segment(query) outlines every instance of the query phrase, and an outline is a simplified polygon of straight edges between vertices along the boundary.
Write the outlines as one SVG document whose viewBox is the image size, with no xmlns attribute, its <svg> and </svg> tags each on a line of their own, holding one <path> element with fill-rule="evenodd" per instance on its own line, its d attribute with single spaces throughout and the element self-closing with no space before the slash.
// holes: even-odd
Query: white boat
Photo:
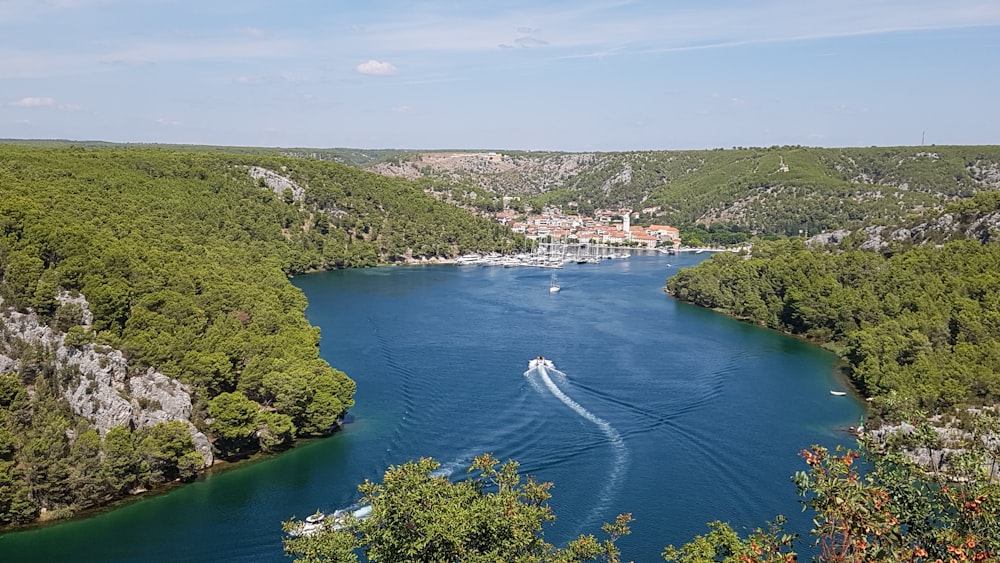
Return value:
<svg viewBox="0 0 1000 563">
<path fill-rule="evenodd" d="M 457 264 L 464 264 L 469 265 L 482 263 L 483 257 L 478 254 L 473 253 L 460 256 L 456 261 Z"/>
<path fill-rule="evenodd" d="M 359 519 L 365 519 L 371 514 L 371 505 L 366 505 L 353 511 L 343 510 L 338 510 L 331 514 L 326 514 L 320 511 L 318 511 L 307 517 L 303 521 L 298 523 L 287 532 L 289 536 L 295 537 L 308 536 L 327 530 L 339 530 L 343 528 L 349 515 Z"/>
<path fill-rule="evenodd" d="M 298 523 L 292 528 L 288 530 L 288 535 L 295 537 L 310 536 L 322 531 L 326 525 L 327 515 L 322 512 L 318 511 L 305 518 L 302 522 Z M 332 518 L 343 518 L 335 514 Z"/>
<path fill-rule="evenodd" d="M 542 366 L 548 369 L 555 369 L 552 361 L 547 359 L 540 355 L 538 357 L 533 359 L 529 361 L 529 369 L 533 369 L 537 367 Z"/>
<path fill-rule="evenodd" d="M 831 395 L 838 396 L 842 396 L 846 395 L 846 392 L 842 391 L 837 391 L 831 390 L 830 393 Z"/>
<path fill-rule="evenodd" d="M 557 279 L 555 275 L 553 275 L 550 281 L 550 285 L 549 289 L 550 293 L 554 293 L 559 292 L 561 288 L 558 284 Z"/>
</svg>

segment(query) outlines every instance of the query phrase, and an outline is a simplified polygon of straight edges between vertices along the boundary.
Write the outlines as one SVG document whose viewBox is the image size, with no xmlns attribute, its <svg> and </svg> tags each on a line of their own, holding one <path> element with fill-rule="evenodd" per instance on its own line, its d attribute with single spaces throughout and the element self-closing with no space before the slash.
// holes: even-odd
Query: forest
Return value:
<svg viewBox="0 0 1000 563">
<path fill-rule="evenodd" d="M 6 313 L 0 320 L 0 525 L 60 517 L 168 482 L 193 478 L 204 464 L 188 424 L 210 437 L 215 458 L 232 459 L 287 447 L 298 437 L 330 433 L 353 403 L 354 382 L 318 356 L 319 332 L 305 321 L 305 298 L 288 277 L 315 270 L 453 257 L 462 252 L 523 249 L 528 243 L 497 224 L 436 200 L 405 180 L 389 179 L 336 163 L 266 154 L 173 150 L 163 147 L 47 147 L 0 144 L 0 299 Z M 96 400 L 98 381 L 81 386 L 82 372 L 64 358 L 114 352 L 126 358 L 129 373 L 117 390 L 138 414 L 160 410 L 162 405 L 129 392 L 152 369 L 183 385 L 191 395 L 190 420 L 147 423 L 135 413 L 128 424 L 101 431 L 78 403 L 66 401 L 76 387 Z M 56 340 L 24 336 L 45 331 L 58 335 Z"/>
</svg>

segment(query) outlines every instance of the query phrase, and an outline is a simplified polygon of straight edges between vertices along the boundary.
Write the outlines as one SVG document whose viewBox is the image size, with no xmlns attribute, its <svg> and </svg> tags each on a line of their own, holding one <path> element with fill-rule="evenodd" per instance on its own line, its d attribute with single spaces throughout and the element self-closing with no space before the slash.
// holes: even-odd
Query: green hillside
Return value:
<svg viewBox="0 0 1000 563">
<path fill-rule="evenodd" d="M 855 385 L 871 398 L 881 414 L 894 418 L 919 410 L 931 414 L 966 405 L 996 405 L 1000 400 L 1000 280 L 997 270 L 1000 254 L 996 236 L 1000 225 L 1000 192 L 986 192 L 949 205 L 933 219 L 889 227 L 891 244 L 873 244 L 860 233 L 837 246 L 809 248 L 800 240 L 755 244 L 749 257 L 725 252 L 691 269 L 682 270 L 668 281 L 668 289 L 675 297 L 769 327 L 828 344 L 842 353 Z"/>
<path fill-rule="evenodd" d="M 0 382 L 0 524 L 56 517 L 173 479 L 192 477 L 202 464 L 194 428 L 210 437 L 217 457 L 232 458 L 286 446 L 299 436 L 329 433 L 353 404 L 354 382 L 318 357 L 319 333 L 304 319 L 305 299 L 287 277 L 315 269 L 372 266 L 380 263 L 453 257 L 462 252 L 521 248 L 526 243 L 495 223 L 431 198 L 408 181 L 389 179 L 338 164 L 264 154 L 117 147 L 57 148 L 4 144 L 0 146 Z M 145 425 L 142 413 L 164 413 L 168 407 L 138 391 L 167 384 L 147 371 L 152 369 L 185 386 L 191 397 L 190 417 Z M 102 432 L 101 401 L 116 401 L 135 411 L 129 424 Z M 101 370 L 124 357 L 129 373 L 113 387 L 81 367 L 80 358 L 99 358 L 90 369 Z"/>
</svg>

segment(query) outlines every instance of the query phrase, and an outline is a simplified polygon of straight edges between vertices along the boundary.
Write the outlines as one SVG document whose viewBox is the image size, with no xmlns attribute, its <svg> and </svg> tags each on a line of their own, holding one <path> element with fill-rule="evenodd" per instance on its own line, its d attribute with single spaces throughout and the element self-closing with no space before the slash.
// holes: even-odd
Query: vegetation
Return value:
<svg viewBox="0 0 1000 563">
<path fill-rule="evenodd" d="M 190 386 L 194 407 L 192 421 L 212 438 L 217 455 L 228 459 L 285 447 L 298 436 L 328 433 L 353 404 L 354 382 L 318 357 L 319 333 L 305 321 L 305 296 L 287 281 L 288 276 L 322 268 L 357 267 L 418 258 L 452 257 L 461 252 L 516 249 L 527 244 L 500 226 L 429 197 L 411 182 L 385 178 L 333 163 L 254 153 L 182 152 L 160 148 L 82 147 L 55 148 L 0 145 L 0 297 L 4 307 L 31 314 L 65 336 L 65 345 L 123 351 L 133 376 L 155 369 Z M 16 341 L 2 325 L 0 352 L 13 362 L 15 373 L 0 372 L 0 523 L 32 521 L 43 510 L 51 518 L 168 480 L 190 478 L 200 466 L 186 424 L 115 429 L 101 437 L 62 398 L 68 384 L 79 377 L 56 361 L 52 344 Z M 87 305 L 56 299 L 59 294 L 84 296 Z M 274 174 L 251 178 L 251 169 L 266 169 Z M 85 309 L 94 317 L 85 323 Z"/>
<path fill-rule="evenodd" d="M 823 252 L 808 250 L 800 240 L 755 244 L 752 258 L 725 252 L 668 280 L 667 289 L 679 299 L 718 310 L 775 329 L 829 344 L 844 355 L 852 380 L 881 410 L 921 409 L 929 413 L 962 404 L 996 404 L 1000 396 L 1000 275 L 995 268 L 1000 261 L 1000 246 L 967 239 L 948 242 L 940 247 L 924 246 L 901 250 L 890 255 L 858 250 Z"/>
<path fill-rule="evenodd" d="M 995 518 L 1000 506 L 1000 489 L 987 475 L 975 469 L 966 474 L 967 479 L 959 482 L 939 481 L 895 455 L 879 455 L 868 460 L 873 464 L 864 474 L 858 470 L 858 451 L 832 452 L 816 446 L 801 453 L 809 469 L 795 474 L 794 479 L 804 507 L 814 514 L 812 536 L 818 562 L 866 562 L 909 563 L 927 561 L 995 561 L 1000 552 L 1000 524 Z M 742 538 L 724 522 L 709 523 L 710 532 L 678 548 L 669 545 L 663 553 L 665 560 L 681 563 L 785 563 L 799 560 L 794 548 L 799 538 L 783 532 L 781 516 L 773 523 Z"/>
<path fill-rule="evenodd" d="M 103 438 L 83 420 L 72 413 L 55 391 L 62 373 L 48 365 L 34 379 L 29 389 L 18 374 L 0 374 L 0 525 L 31 523 L 46 509 L 48 518 L 57 518 L 142 489 L 170 481 L 193 479 L 203 463 L 201 455 L 196 452 L 187 424 L 176 421 L 134 430 L 126 427 L 114 427 Z"/>
<path fill-rule="evenodd" d="M 456 202 L 473 186 L 486 191 L 467 204 L 480 206 L 502 204 L 502 197 L 517 198 L 536 209 L 555 204 L 568 211 L 571 201 L 581 210 L 630 208 L 641 212 L 640 223 L 669 223 L 690 232 L 700 224 L 712 232 L 731 231 L 735 236 L 781 234 L 792 236 L 841 228 L 852 229 L 872 224 L 885 224 L 903 221 L 926 210 L 939 210 L 949 202 L 1000 187 L 1000 146 L 960 147 L 950 146 L 828 149 L 796 146 L 775 146 L 692 151 L 657 151 L 589 154 L 541 153 L 504 153 L 511 165 L 500 170 L 475 166 L 408 169 L 438 182 L 441 194 L 450 190 Z M 376 170 L 392 175 L 395 169 L 373 164 Z M 416 159 L 420 155 L 398 155 L 399 162 Z"/>
<path fill-rule="evenodd" d="M 868 458 L 866 471 L 859 471 L 859 451 L 830 451 L 817 445 L 800 453 L 809 468 L 792 476 L 804 509 L 813 513 L 812 541 L 784 532 L 782 516 L 743 537 L 722 521 L 710 522 L 708 532 L 679 547 L 667 546 L 662 554 L 665 560 L 681 563 L 790 563 L 798 560 L 796 549 L 805 544 L 817 562 L 864 562 L 909 563 L 925 561 L 993 561 L 1000 553 L 1000 488 L 982 469 L 984 452 L 981 448 L 970 457 L 962 481 L 947 481 L 925 472 L 898 455 L 884 452 Z M 382 483 L 366 482 L 358 487 L 364 503 L 372 508 L 369 517 L 360 519 L 348 514 L 314 533 L 286 538 L 285 553 L 303 562 L 357 561 L 360 552 L 371 562 L 502 561 L 620 561 L 622 556 L 615 542 L 629 531 L 630 515 L 624 514 L 602 528 L 608 539 L 601 541 L 590 535 L 581 536 L 560 550 L 544 541 L 542 526 L 556 518 L 547 504 L 551 483 L 522 482 L 515 461 L 501 466 L 490 454 L 477 458 L 470 469 L 476 476 L 456 483 L 433 473 L 439 465 L 429 458 L 388 469 Z M 283 526 L 290 533 L 303 523 L 291 520 Z"/>
<path fill-rule="evenodd" d="M 304 320 L 305 299 L 286 277 L 314 270 L 448 257 L 469 251 L 513 251 L 529 245 L 503 228 L 425 194 L 488 211 L 506 206 L 503 196 L 524 196 L 523 203 L 647 209 L 642 219 L 684 226 L 684 235 L 711 245 L 754 240 L 753 257 L 724 253 L 667 281 L 670 292 L 681 299 L 823 343 L 841 352 L 857 386 L 872 398 L 873 412 L 891 422 L 973 405 L 995 405 L 1000 397 L 1000 251 L 991 214 L 999 212 L 1000 160 L 999 147 L 824 149 L 793 147 L 587 155 L 509 153 L 511 158 L 553 163 L 575 159 L 572 173 L 561 172 L 538 193 L 501 192 L 469 176 L 429 176 L 418 182 L 384 178 L 336 163 L 405 162 L 406 152 L 188 147 L 49 146 L 0 145 L 0 296 L 4 307 L 34 314 L 75 348 L 121 349 L 136 377 L 151 367 L 190 386 L 194 401 L 193 423 L 211 436 L 217 453 L 226 459 L 286 447 L 298 436 L 330 432 L 353 403 L 354 382 L 318 357 L 319 333 Z M 951 460 L 949 477 L 926 473 L 896 453 L 897 446 L 942 448 L 925 422 L 909 437 L 885 440 L 862 477 L 853 452 L 833 453 L 817 448 L 802 452 L 809 469 L 793 478 L 813 513 L 820 561 L 994 560 L 1000 550 L 1000 496 L 992 478 L 998 463 L 995 414 L 987 408 L 959 411 L 968 438 Z M 0 525 L 57 517 L 168 481 L 192 479 L 202 464 L 185 421 L 143 427 L 116 426 L 103 435 L 72 409 L 62 393 L 79 374 L 57 361 L 49 343 L 19 341 L 0 325 L 6 369 L 0 371 Z M 523 481 L 516 465 L 485 456 L 475 460 L 472 478 L 455 483 L 433 474 L 438 464 L 428 459 L 389 469 L 382 483 L 359 487 L 372 515 L 318 535 L 289 539 L 287 551 L 308 561 L 355 560 L 360 551 L 371 561 L 619 561 L 616 540 L 629 531 L 627 514 L 605 527 L 606 541 L 584 535 L 561 549 L 544 541 L 543 526 L 554 518 L 547 504 L 550 484 Z M 781 518 L 743 539 L 721 521 L 690 543 L 663 553 L 671 561 L 792 561 L 795 539 L 782 531 Z M 783 236 L 907 220 L 926 221 L 903 242 L 891 242 L 879 253 L 860 250 L 865 237 L 857 231 L 836 248 L 821 253 Z M 962 228 L 939 229 L 930 224 L 945 207 Z M 88 307 L 57 298 L 82 294 Z M 546 178 L 544 165 L 531 178 Z"/>
<path fill-rule="evenodd" d="M 477 458 L 469 469 L 476 476 L 456 483 L 433 473 L 440 465 L 430 458 L 390 468 L 381 483 L 366 482 L 359 486 L 363 503 L 371 507 L 371 515 L 364 519 L 348 517 L 336 527 L 329 525 L 320 533 L 286 539 L 285 552 L 307 562 L 336 561 L 358 561 L 356 550 L 362 550 L 367 561 L 384 563 L 427 561 L 563 563 L 597 560 L 613 563 L 621 560 L 615 541 L 629 532 L 630 515 L 624 514 L 602 528 L 609 538 L 601 542 L 592 535 L 581 536 L 561 550 L 544 541 L 543 525 L 556 519 L 547 503 L 551 483 L 538 483 L 530 477 L 523 481 L 515 461 L 500 465 L 497 459 L 487 454 Z M 293 530 L 302 523 L 293 521 L 285 524 L 286 531 Z"/>
<path fill-rule="evenodd" d="M 909 430 L 865 434 L 865 445 L 874 451 L 864 478 L 853 464 L 857 453 L 833 454 L 817 447 L 803 453 L 810 472 L 796 474 L 794 481 L 807 496 L 805 507 L 813 509 L 819 561 L 994 561 L 1000 554 L 1000 488 L 997 483 L 1000 427 L 995 409 L 1000 397 L 1000 301 L 999 248 L 995 237 L 1000 200 L 994 191 L 947 206 L 944 213 L 893 231 L 906 233 L 887 244 L 876 244 L 883 252 L 857 250 L 870 242 L 858 233 L 846 238 L 837 248 L 809 249 L 800 239 L 755 243 L 751 256 L 723 253 L 667 280 L 668 289 L 675 297 L 756 323 L 821 342 L 842 353 L 852 380 L 871 399 L 873 417 Z M 773 527 L 742 540 L 724 524 L 712 523 L 710 533 L 679 549 L 670 548 L 664 553 L 671 561 L 793 561 L 789 538 Z"/>
</svg>

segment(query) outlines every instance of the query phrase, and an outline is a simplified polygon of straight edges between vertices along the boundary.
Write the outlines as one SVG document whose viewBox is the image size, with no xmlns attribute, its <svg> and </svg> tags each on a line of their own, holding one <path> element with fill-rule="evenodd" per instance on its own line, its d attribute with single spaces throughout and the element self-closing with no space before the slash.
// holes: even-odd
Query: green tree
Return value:
<svg viewBox="0 0 1000 563">
<path fill-rule="evenodd" d="M 150 477 L 150 467 L 148 461 L 144 459 L 140 452 L 135 435 L 128 427 L 118 426 L 108 430 L 102 443 L 102 450 L 104 454 L 104 471 L 108 485 L 117 495 L 127 494 L 138 487 L 148 484 Z"/>
<path fill-rule="evenodd" d="M 381 483 L 366 482 L 359 486 L 363 502 L 372 508 L 366 519 L 346 518 L 337 526 L 329 525 L 320 533 L 286 539 L 285 552 L 303 561 L 358 561 L 354 550 L 361 550 L 369 561 L 386 563 L 390 562 L 441 561 L 570 562 L 596 560 L 618 562 L 620 555 L 614 542 L 629 532 L 630 515 L 620 515 L 616 522 L 603 527 L 609 538 L 602 542 L 591 536 L 581 536 L 562 550 L 544 541 L 543 526 L 556 518 L 548 504 L 550 484 L 521 478 L 516 461 L 502 465 L 489 454 L 477 457 L 469 470 L 475 477 L 455 482 L 434 473 L 440 464 L 429 458 L 390 468 Z M 300 523 L 293 521 L 285 524 L 286 530 L 294 530 Z"/>
<path fill-rule="evenodd" d="M 765 529 L 757 529 L 746 538 L 742 538 L 727 523 L 715 521 L 708 524 L 709 534 L 700 536 L 679 548 L 669 545 L 662 554 L 665 560 L 680 563 L 789 563 L 797 561 L 797 554 L 790 549 L 797 536 L 783 533 L 784 518 L 780 516 Z"/>
<path fill-rule="evenodd" d="M 251 453 L 257 449 L 257 442 L 255 436 L 258 426 L 258 415 L 260 406 L 239 392 L 232 392 L 220 394 L 209 401 L 208 413 L 212 420 L 210 430 L 215 438 L 214 445 L 223 457 L 235 457 Z"/>
<path fill-rule="evenodd" d="M 177 420 L 157 424 L 147 429 L 142 429 L 138 446 L 151 471 L 150 478 L 151 482 L 156 483 L 182 478 L 181 469 L 186 470 L 184 477 L 189 478 L 190 463 L 193 458 L 187 454 L 194 452 L 194 442 L 187 423 Z"/>
</svg>

